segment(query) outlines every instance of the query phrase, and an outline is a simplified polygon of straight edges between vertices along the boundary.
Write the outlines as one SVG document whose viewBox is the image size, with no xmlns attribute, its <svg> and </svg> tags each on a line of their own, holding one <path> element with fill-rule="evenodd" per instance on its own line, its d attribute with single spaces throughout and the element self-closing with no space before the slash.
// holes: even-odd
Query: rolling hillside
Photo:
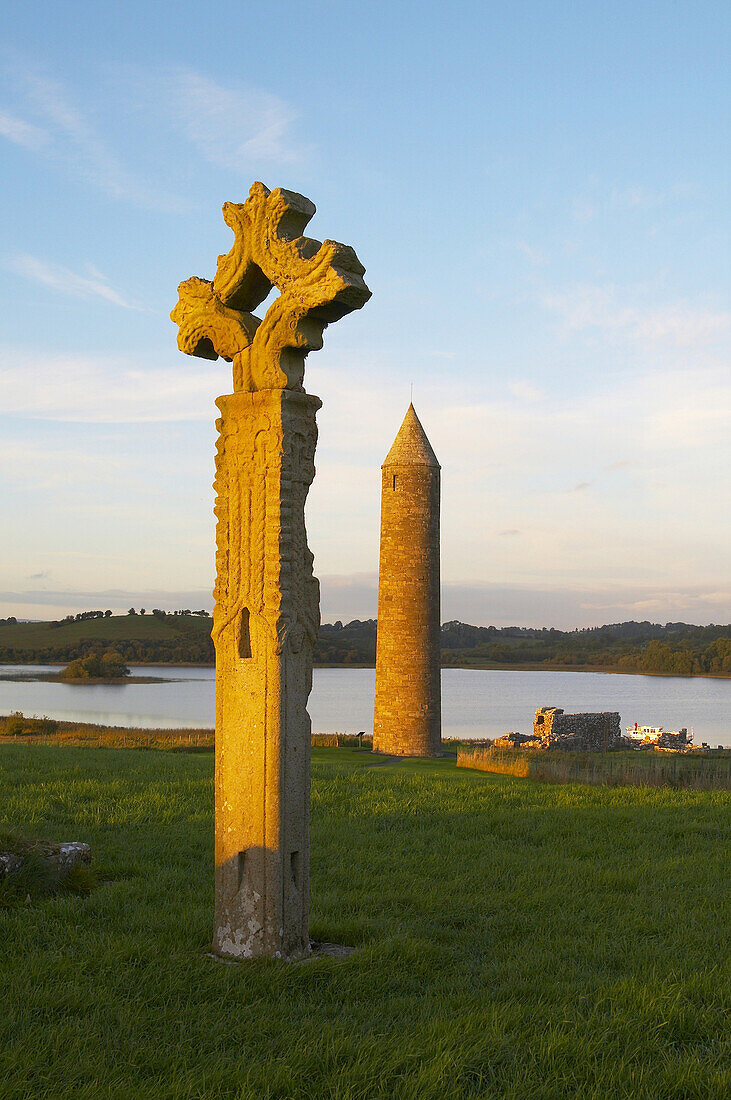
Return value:
<svg viewBox="0 0 731 1100">
<path fill-rule="evenodd" d="M 679 675 L 731 676 L 731 627 L 627 622 L 583 630 L 565 631 L 516 627 L 478 627 L 454 621 L 442 625 L 442 665 L 447 667 L 502 668 L 587 669 Z M 214 652 L 210 634 L 212 618 L 199 612 L 168 614 L 158 611 L 154 614 L 114 615 L 89 611 L 72 620 L 24 623 L 0 618 L 0 664 L 63 663 L 110 647 L 118 651 L 128 664 L 214 664 Z M 377 623 L 371 620 L 322 624 L 314 656 L 316 665 L 347 666 L 373 666 L 375 662 Z"/>
</svg>

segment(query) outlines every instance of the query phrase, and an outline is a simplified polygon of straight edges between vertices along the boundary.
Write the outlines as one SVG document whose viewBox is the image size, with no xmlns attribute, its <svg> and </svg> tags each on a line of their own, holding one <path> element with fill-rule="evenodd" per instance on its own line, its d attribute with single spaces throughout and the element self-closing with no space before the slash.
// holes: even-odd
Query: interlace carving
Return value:
<svg viewBox="0 0 731 1100">
<path fill-rule="evenodd" d="M 362 277 L 365 270 L 351 247 L 327 240 L 322 243 L 302 235 L 315 210 L 315 205 L 302 195 L 280 188 L 270 191 L 263 183 L 255 182 L 244 204 L 224 203 L 223 218 L 234 234 L 234 243 L 229 253 L 218 258 L 216 275 L 211 282 L 194 276 L 178 285 L 179 300 L 170 317 L 179 326 L 178 347 L 185 353 L 211 359 L 223 358 L 233 364 L 234 392 L 268 389 L 302 389 L 305 355 L 323 346 L 323 330 L 330 323 L 360 307 L 372 296 Z M 252 313 L 267 297 L 273 286 L 281 292 L 261 319 Z"/>
</svg>

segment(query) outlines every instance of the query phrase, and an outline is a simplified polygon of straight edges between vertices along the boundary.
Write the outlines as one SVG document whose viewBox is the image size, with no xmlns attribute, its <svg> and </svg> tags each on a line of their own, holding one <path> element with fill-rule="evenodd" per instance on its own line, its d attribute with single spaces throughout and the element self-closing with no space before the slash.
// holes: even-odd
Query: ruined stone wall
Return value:
<svg viewBox="0 0 731 1100">
<path fill-rule="evenodd" d="M 658 747 L 680 750 L 686 750 L 692 743 L 692 738 L 688 733 L 687 727 L 677 731 L 663 731 L 658 737 L 655 742 Z"/>
<path fill-rule="evenodd" d="M 620 716 L 618 712 L 575 713 L 567 714 L 560 708 L 542 707 L 537 709 L 534 721 L 534 736 L 540 738 L 542 748 L 558 748 L 574 751 L 605 751 L 619 745 L 621 737 Z"/>
</svg>

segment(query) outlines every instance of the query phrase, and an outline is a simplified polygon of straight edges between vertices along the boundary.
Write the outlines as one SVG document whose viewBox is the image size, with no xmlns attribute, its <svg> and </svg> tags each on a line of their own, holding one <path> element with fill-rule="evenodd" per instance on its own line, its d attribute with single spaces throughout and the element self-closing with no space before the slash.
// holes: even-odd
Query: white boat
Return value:
<svg viewBox="0 0 731 1100">
<path fill-rule="evenodd" d="M 633 739 L 641 741 L 649 739 L 654 740 L 666 732 L 662 726 L 655 727 L 653 726 L 640 726 L 635 722 L 634 725 L 625 727 L 626 736 Z"/>
<path fill-rule="evenodd" d="M 683 728 L 679 730 L 667 731 L 661 726 L 641 726 L 637 722 L 633 725 L 625 727 L 626 737 L 642 744 L 657 744 L 661 747 L 668 747 L 675 748 L 692 746 L 694 734 L 692 728 L 689 736 L 687 728 Z"/>
</svg>

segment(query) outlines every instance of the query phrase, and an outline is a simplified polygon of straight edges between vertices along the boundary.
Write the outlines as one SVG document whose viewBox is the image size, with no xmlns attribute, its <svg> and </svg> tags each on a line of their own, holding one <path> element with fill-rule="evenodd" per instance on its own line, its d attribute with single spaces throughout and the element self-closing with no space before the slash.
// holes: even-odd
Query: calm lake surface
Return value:
<svg viewBox="0 0 731 1100">
<path fill-rule="evenodd" d="M 509 731 L 529 732 L 537 705 L 555 705 L 570 711 L 619 710 L 623 726 L 632 723 L 662 725 L 667 729 L 694 728 L 696 741 L 731 746 L 731 680 L 703 678 L 659 677 L 573 672 L 444 669 L 442 673 L 443 735 L 465 738 L 494 737 Z M 136 667 L 135 675 L 159 677 L 166 682 L 155 684 L 135 683 L 134 678 L 121 685 L 73 685 L 35 680 L 39 672 L 56 670 L 50 666 L 0 666 L 0 715 L 19 710 L 24 714 L 129 727 L 154 728 L 201 728 L 214 726 L 214 669 L 206 668 Z M 372 732 L 374 669 L 316 669 L 309 705 L 313 732 Z M 22 680 L 6 680 L 8 675 L 21 676 Z"/>
</svg>

